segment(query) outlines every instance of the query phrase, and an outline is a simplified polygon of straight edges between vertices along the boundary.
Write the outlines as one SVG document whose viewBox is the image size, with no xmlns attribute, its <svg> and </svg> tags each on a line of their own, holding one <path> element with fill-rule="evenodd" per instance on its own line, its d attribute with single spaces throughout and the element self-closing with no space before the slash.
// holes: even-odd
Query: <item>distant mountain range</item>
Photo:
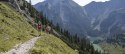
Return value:
<svg viewBox="0 0 125 54">
<path fill-rule="evenodd" d="M 107 36 L 111 35 L 113 35 L 111 34 L 115 32 L 116 33 L 120 33 L 122 29 L 120 29 L 123 24 L 124 26 L 124 23 L 118 23 L 120 22 L 124 22 L 124 19 L 125 17 L 123 17 L 123 14 L 119 13 L 125 10 L 123 10 L 125 7 L 125 0 L 109 0 L 111 1 L 103 2 L 94 2 L 94 1 L 87 5 L 83 7 L 86 11 L 88 16 L 91 18 L 91 23 L 92 31 L 88 32 L 93 36 L 98 36 L 102 34 L 103 35 Z M 122 24 L 120 25 L 117 24 Z"/>
<path fill-rule="evenodd" d="M 46 0 L 46 1 L 39 3 L 33 6 L 37 9 L 37 10 L 41 12 L 41 11 L 48 17 L 50 21 L 54 21 L 52 22 L 56 25 L 58 22 L 60 26 L 64 29 L 68 30 L 73 34 L 77 34 L 75 33 L 82 35 L 86 33 L 86 31 L 88 31 L 90 23 L 90 21 L 86 14 L 84 12 L 83 8 L 73 1 L 71 0 Z"/>
<path fill-rule="evenodd" d="M 77 34 L 81 35 L 85 34 L 83 35 L 96 36 L 107 36 L 117 33 L 124 33 L 125 25 L 125 17 L 124 13 L 125 13 L 124 11 L 125 7 L 125 0 L 112 0 L 104 2 L 96 2 L 94 1 L 87 5 L 83 7 L 79 6 L 78 4 L 71 0 L 46 0 L 46 1 L 38 3 L 39 4 L 34 5 L 34 6 L 38 11 L 42 12 L 47 16 L 49 20 L 53 21 L 53 25 L 54 24 L 56 25 L 58 22 L 59 24 L 63 29 L 67 29 L 68 30 L 73 34 L 77 33 Z"/>
</svg>

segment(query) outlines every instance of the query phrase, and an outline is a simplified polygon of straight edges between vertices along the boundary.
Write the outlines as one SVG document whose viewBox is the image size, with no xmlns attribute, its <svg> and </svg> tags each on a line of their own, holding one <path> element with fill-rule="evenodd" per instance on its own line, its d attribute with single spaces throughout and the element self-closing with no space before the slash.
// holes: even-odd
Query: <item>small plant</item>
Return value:
<svg viewBox="0 0 125 54">
<path fill-rule="evenodd" d="M 34 31 L 31 31 L 31 33 L 34 33 Z"/>
<path fill-rule="evenodd" d="M 4 18 L 3 20 L 2 18 L 2 22 L 5 22 Z"/>
</svg>

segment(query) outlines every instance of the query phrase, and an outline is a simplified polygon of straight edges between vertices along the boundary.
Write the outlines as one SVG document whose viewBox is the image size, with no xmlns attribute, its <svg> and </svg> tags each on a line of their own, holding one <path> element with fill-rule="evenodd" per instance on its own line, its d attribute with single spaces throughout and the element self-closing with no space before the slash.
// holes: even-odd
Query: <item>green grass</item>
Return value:
<svg viewBox="0 0 125 54">
<path fill-rule="evenodd" d="M 21 16 L 23 15 L 15 11 L 15 9 L 14 9 L 6 3 L 4 2 L 0 2 L 0 52 L 2 52 L 10 50 L 14 46 L 19 43 L 22 42 L 29 40 L 31 37 L 32 39 L 32 35 L 37 35 L 38 33 L 26 20 L 24 16 Z"/>
<path fill-rule="evenodd" d="M 125 53 L 125 48 L 123 48 L 120 46 L 118 44 L 116 48 L 114 44 L 102 43 L 100 43 L 100 46 L 106 51 L 104 52 L 108 52 L 110 54 L 121 54 Z"/>
<path fill-rule="evenodd" d="M 35 47 L 30 50 L 30 54 L 78 54 L 78 52 L 72 49 L 60 39 L 52 35 L 46 34 L 44 35 L 36 42 Z"/>
</svg>

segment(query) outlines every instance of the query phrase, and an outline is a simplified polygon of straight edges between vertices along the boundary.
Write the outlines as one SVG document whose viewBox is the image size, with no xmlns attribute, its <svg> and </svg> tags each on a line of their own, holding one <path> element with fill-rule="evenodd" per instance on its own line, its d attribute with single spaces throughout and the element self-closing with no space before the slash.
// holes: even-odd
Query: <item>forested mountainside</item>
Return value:
<svg viewBox="0 0 125 54">
<path fill-rule="evenodd" d="M 81 36 L 84 34 L 87 34 L 87 32 L 90 28 L 89 24 L 90 26 L 90 20 L 86 15 L 84 12 L 84 11 L 81 6 L 80 6 L 72 0 L 46 0 L 46 1 L 38 3 L 39 4 L 34 5 L 34 6 L 39 12 L 43 12 L 43 14 L 47 16 L 50 21 L 53 21 L 51 22 L 55 25 L 57 25 L 57 23 L 58 23 L 60 27 L 66 30 L 68 30 L 71 32 L 69 33 L 76 34 L 77 34 Z"/>
</svg>

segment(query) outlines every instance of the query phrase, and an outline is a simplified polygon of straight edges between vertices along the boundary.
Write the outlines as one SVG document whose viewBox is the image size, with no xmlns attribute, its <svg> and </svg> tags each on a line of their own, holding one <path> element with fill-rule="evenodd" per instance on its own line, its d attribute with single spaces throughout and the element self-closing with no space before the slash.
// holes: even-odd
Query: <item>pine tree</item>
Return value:
<svg viewBox="0 0 125 54">
<path fill-rule="evenodd" d="M 32 2 L 33 1 L 29 0 L 29 3 L 32 4 Z"/>
<path fill-rule="evenodd" d="M 59 33 L 60 31 L 60 27 L 58 23 L 57 22 L 56 29 Z"/>
</svg>

